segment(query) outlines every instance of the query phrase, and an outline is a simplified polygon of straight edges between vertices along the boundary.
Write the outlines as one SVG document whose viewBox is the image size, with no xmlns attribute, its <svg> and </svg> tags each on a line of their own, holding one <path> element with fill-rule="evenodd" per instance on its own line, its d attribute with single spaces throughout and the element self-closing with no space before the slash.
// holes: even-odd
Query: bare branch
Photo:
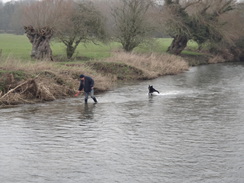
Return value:
<svg viewBox="0 0 244 183">
<path fill-rule="evenodd" d="M 182 5 L 182 9 L 184 9 L 184 10 L 191 6 L 195 5 L 203 1 L 201 0 L 198 0 L 194 1 L 187 1 L 183 7 Z"/>
</svg>

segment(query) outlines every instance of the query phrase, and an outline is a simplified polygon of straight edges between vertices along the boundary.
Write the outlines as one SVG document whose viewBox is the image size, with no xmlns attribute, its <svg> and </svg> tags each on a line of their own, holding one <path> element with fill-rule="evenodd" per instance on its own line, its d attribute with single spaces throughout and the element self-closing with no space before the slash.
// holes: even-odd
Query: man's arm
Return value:
<svg viewBox="0 0 244 183">
<path fill-rule="evenodd" d="M 94 81 L 91 77 L 90 84 L 92 90 L 94 87 Z"/>
<path fill-rule="evenodd" d="M 78 90 L 76 94 L 74 95 L 76 96 L 80 95 L 80 94 L 83 89 L 83 84 L 84 83 L 80 82 L 80 85 Z"/>
</svg>

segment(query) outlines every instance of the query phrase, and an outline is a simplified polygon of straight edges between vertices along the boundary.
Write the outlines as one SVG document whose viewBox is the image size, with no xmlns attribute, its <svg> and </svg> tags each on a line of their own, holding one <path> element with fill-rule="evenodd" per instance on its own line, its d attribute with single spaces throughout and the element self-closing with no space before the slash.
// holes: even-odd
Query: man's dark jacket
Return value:
<svg viewBox="0 0 244 183">
<path fill-rule="evenodd" d="M 84 76 L 84 82 L 82 79 L 80 82 L 79 90 L 80 92 L 83 88 L 85 90 L 83 91 L 87 93 L 91 92 L 92 88 L 94 85 L 94 81 L 91 77 L 87 76 Z"/>
</svg>

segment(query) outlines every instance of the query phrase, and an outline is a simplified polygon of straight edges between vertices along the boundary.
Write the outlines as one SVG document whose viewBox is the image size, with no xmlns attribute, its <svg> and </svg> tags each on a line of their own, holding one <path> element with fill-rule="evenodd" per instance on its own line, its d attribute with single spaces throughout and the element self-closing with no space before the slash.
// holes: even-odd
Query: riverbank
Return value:
<svg viewBox="0 0 244 183">
<path fill-rule="evenodd" d="M 18 60 L 9 58 L 1 60 L 0 75 L 0 106 L 23 104 L 50 101 L 58 99 L 73 97 L 76 92 L 79 85 L 79 75 L 84 74 L 92 77 L 95 81 L 95 93 L 99 93 L 107 91 L 113 88 L 117 82 L 132 80 L 144 80 L 153 79 L 161 76 L 178 74 L 188 70 L 191 65 L 195 65 L 204 64 L 208 62 L 205 56 L 198 59 L 187 57 L 183 57 L 166 54 L 135 54 L 120 52 L 116 52 L 111 57 L 101 60 L 80 61 L 72 62 L 66 62 L 34 61 L 25 62 Z"/>
</svg>

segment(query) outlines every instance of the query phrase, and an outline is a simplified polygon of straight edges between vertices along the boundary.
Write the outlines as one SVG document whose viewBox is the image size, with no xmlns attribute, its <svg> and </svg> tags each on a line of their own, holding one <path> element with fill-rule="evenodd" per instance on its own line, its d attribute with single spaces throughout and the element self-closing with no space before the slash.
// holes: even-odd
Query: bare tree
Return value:
<svg viewBox="0 0 244 183">
<path fill-rule="evenodd" d="M 152 2 L 149 0 L 121 0 L 118 7 L 117 7 L 112 10 L 112 14 L 114 18 L 115 22 L 115 32 L 114 36 L 122 45 L 124 50 L 128 52 L 132 51 L 132 50 L 144 41 L 148 34 L 152 29 L 151 29 L 149 21 L 147 21 L 147 12 Z"/>
<path fill-rule="evenodd" d="M 100 12 L 96 9 L 92 3 L 87 1 L 83 1 L 79 3 L 73 3 L 72 13 L 71 13 L 69 18 L 66 21 L 65 25 L 59 28 L 56 32 L 56 36 L 61 42 L 65 44 L 67 57 L 68 58 L 70 59 L 73 55 L 77 47 L 80 43 L 81 42 L 86 43 L 91 41 L 94 42 L 99 39 L 100 40 L 105 40 L 106 36 L 104 28 L 104 22 L 103 17 Z"/>
<path fill-rule="evenodd" d="M 13 12 L 14 14 L 15 8 L 15 2 L 8 2 L 4 4 L 2 2 L 0 5 L 1 5 L 0 8 L 0 30 L 4 30 L 6 32 L 10 32 L 11 28 L 10 24 L 12 16 Z"/>
<path fill-rule="evenodd" d="M 32 47 L 31 57 L 37 59 L 52 59 L 52 51 L 50 45 L 50 41 L 53 36 L 55 31 L 60 27 L 64 25 L 65 21 L 69 16 L 72 11 L 69 1 L 61 0 L 44 0 L 40 1 L 26 5 L 23 9 L 23 21 L 25 32 L 31 43 Z"/>
<path fill-rule="evenodd" d="M 111 17 L 111 9 L 117 4 L 119 0 L 112 0 L 114 1 L 108 0 L 91 0 L 93 3 L 95 7 L 102 15 L 103 18 L 104 16 L 104 19 L 103 23 L 105 31 L 108 37 L 112 35 L 113 31 L 112 27 L 114 26 L 114 19 L 112 15 Z"/>
</svg>

